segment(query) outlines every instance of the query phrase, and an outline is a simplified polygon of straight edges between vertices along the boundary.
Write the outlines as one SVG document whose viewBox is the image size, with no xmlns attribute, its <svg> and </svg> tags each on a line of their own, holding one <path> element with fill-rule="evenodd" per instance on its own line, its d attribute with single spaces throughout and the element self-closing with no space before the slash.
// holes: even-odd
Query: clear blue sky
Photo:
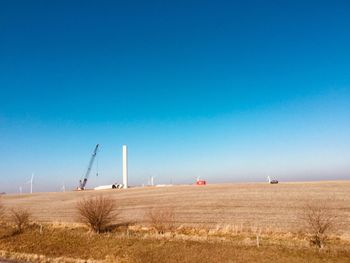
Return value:
<svg viewBox="0 0 350 263">
<path fill-rule="evenodd" d="M 99 177 L 92 175 L 88 186 L 92 186 L 121 181 L 121 144 L 129 145 L 129 174 L 132 185 L 146 183 L 149 176 L 154 175 L 157 183 L 191 183 L 199 175 L 211 182 L 264 181 L 268 174 L 283 180 L 350 179 L 350 1 L 91 1 L 13 1 L 0 2 L 0 191 L 16 192 L 21 184 L 26 192 L 29 186 L 24 184 L 34 171 L 36 176 L 35 190 L 59 190 L 63 182 L 73 189 L 86 168 L 91 153 L 96 143 L 102 144 L 99 156 Z"/>
</svg>

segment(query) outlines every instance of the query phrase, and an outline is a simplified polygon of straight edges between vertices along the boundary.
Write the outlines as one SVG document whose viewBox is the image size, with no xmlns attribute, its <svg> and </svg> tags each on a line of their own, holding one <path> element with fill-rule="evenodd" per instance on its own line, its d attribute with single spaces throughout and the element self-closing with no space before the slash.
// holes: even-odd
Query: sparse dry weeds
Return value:
<svg viewBox="0 0 350 263">
<path fill-rule="evenodd" d="M 154 229 L 160 234 L 164 234 L 166 232 L 174 231 L 175 227 L 175 214 L 174 209 L 170 207 L 165 207 L 167 208 L 152 208 L 146 211 L 145 215 L 145 219 L 151 226 Z"/>
<path fill-rule="evenodd" d="M 291 245 L 288 240 L 264 237 L 260 247 L 256 247 L 254 236 L 240 235 L 230 239 L 215 238 L 211 239 L 184 239 L 164 236 L 160 239 L 151 235 L 145 236 L 135 233 L 127 237 L 124 233 L 112 233 L 95 234 L 87 231 L 82 228 L 68 228 L 45 226 L 45 230 L 41 233 L 37 228 L 27 228 L 21 235 L 9 236 L 1 239 L 0 246 L 0 257 L 29 261 L 34 263 L 39 262 L 85 262 L 81 260 L 92 262 L 200 262 L 299 262 L 348 262 L 350 251 L 349 244 L 338 240 L 332 240 L 329 247 L 321 251 L 316 250 L 297 242 Z"/>
</svg>

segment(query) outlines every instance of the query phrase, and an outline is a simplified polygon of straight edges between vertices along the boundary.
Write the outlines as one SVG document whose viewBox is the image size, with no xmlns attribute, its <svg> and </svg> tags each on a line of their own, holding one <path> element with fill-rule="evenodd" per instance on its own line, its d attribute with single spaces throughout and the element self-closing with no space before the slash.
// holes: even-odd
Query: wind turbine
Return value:
<svg viewBox="0 0 350 263">
<path fill-rule="evenodd" d="M 28 181 L 26 182 L 30 184 L 30 192 L 32 195 L 33 191 L 33 187 L 34 173 L 32 173 L 31 179 Z"/>
<path fill-rule="evenodd" d="M 269 175 L 267 177 L 268 182 L 271 183 L 271 179 Z"/>
<path fill-rule="evenodd" d="M 62 192 L 65 192 L 65 183 L 63 181 L 62 189 L 61 187 Z"/>
<path fill-rule="evenodd" d="M 19 186 L 19 193 L 22 194 L 22 186 Z"/>
<path fill-rule="evenodd" d="M 148 179 L 148 186 L 154 186 L 154 176 L 150 176 Z"/>
</svg>

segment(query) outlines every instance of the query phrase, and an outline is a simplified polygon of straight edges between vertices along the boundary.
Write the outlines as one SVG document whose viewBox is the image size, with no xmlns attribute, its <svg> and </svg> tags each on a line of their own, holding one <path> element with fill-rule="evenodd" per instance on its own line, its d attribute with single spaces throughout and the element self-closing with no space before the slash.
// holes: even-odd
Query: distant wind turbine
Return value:
<svg viewBox="0 0 350 263">
<path fill-rule="evenodd" d="M 267 177 L 268 182 L 271 183 L 271 179 L 269 175 Z"/>
<path fill-rule="evenodd" d="M 32 195 L 33 191 L 33 187 L 34 173 L 32 173 L 31 179 L 28 181 L 26 182 L 30 184 L 30 192 Z"/>
<path fill-rule="evenodd" d="M 154 176 L 150 176 L 148 179 L 148 186 L 154 186 Z"/>
</svg>

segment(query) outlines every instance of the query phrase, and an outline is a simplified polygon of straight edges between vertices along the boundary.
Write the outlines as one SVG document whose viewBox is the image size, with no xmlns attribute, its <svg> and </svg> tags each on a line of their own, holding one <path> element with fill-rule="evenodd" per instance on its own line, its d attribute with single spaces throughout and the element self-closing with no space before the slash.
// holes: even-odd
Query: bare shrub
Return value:
<svg viewBox="0 0 350 263">
<path fill-rule="evenodd" d="M 116 206 L 115 201 L 109 198 L 101 196 L 93 197 L 79 201 L 76 206 L 78 213 L 78 221 L 84 224 L 90 228 L 93 232 L 99 233 L 105 231 L 111 225 L 118 215 Z"/>
<path fill-rule="evenodd" d="M 323 248 L 330 234 L 336 231 L 336 222 L 337 218 L 333 211 L 330 207 L 326 205 L 310 204 L 306 204 L 303 208 L 303 210 L 301 218 L 304 223 L 303 225 L 310 236 L 310 243 L 315 246 L 319 248 Z"/>
<path fill-rule="evenodd" d="M 168 231 L 174 231 L 175 227 L 175 216 L 174 209 L 169 207 L 170 208 L 153 208 L 148 210 L 145 214 L 145 220 L 150 223 L 150 224 L 159 234 L 163 234 Z"/>
<path fill-rule="evenodd" d="M 10 217 L 9 215 L 10 222 L 14 224 L 16 228 L 16 232 L 18 233 L 22 233 L 25 227 L 27 227 L 30 223 L 32 215 L 31 214 L 28 210 L 22 209 L 11 209 L 10 212 Z"/>
</svg>

